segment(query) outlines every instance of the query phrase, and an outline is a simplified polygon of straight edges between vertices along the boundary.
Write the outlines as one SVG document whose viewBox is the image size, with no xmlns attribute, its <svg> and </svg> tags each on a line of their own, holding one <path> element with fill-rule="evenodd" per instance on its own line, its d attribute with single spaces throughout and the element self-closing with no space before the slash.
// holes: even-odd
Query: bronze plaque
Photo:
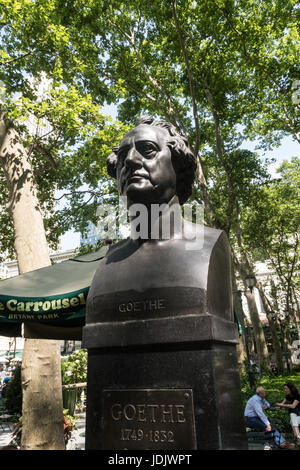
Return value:
<svg viewBox="0 0 300 470">
<path fill-rule="evenodd" d="M 134 389 L 130 390 L 103 390 L 104 448 L 108 450 L 192 450 L 196 450 L 196 441 L 194 415 L 193 396 L 191 389 Z"/>
</svg>

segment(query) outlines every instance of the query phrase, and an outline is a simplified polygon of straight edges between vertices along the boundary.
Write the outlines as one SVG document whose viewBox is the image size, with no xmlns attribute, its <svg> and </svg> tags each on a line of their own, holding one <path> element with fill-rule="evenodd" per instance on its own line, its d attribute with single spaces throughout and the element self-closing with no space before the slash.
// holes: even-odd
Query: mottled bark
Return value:
<svg viewBox="0 0 300 470">
<path fill-rule="evenodd" d="M 22 441 L 21 448 L 25 450 L 37 450 L 64 449 L 62 391 L 60 365 L 60 342 L 56 341 L 25 339 L 22 366 L 22 386 L 23 394 L 22 417 Z M 12 218 L 14 227 L 14 246 L 17 257 L 20 274 L 50 265 L 50 260 L 43 222 L 31 163 L 20 137 L 14 128 L 6 119 L 3 112 L 0 116 L 0 163 L 6 178 L 9 191 L 9 200 L 7 204 L 7 209 Z"/>
</svg>

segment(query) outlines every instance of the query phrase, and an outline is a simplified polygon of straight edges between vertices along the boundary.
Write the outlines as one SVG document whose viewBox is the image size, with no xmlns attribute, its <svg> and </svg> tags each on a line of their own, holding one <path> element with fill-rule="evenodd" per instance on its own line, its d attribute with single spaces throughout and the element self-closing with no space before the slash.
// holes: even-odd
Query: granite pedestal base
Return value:
<svg viewBox="0 0 300 470">
<path fill-rule="evenodd" d="M 234 323 L 209 315 L 192 315 L 188 316 L 136 322 L 89 324 L 84 329 L 84 345 L 88 350 L 88 376 L 86 430 L 86 450 L 121 450 L 125 449 L 142 450 L 178 450 L 247 449 L 236 354 L 236 329 Z"/>
</svg>

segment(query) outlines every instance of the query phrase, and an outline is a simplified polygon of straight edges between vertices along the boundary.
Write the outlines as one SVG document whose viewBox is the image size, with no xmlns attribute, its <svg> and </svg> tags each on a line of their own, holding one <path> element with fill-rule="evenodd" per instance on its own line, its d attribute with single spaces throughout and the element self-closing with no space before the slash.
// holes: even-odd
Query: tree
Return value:
<svg viewBox="0 0 300 470">
<path fill-rule="evenodd" d="M 9 412 L 9 413 L 21 415 L 22 413 L 22 398 L 21 375 L 21 366 L 17 365 L 15 369 L 14 376 L 10 381 L 6 390 L 5 395 L 5 407 Z"/>
<path fill-rule="evenodd" d="M 247 287 L 245 280 L 246 276 L 254 271 L 254 261 L 250 255 L 251 251 L 246 248 L 243 239 L 243 228 L 241 224 L 240 215 L 259 194 L 259 187 L 268 181 L 267 162 L 262 163 L 256 154 L 246 150 L 236 149 L 224 155 L 222 160 L 218 160 L 213 152 L 206 155 L 206 166 L 209 174 L 208 183 L 210 187 L 210 198 L 217 209 L 216 214 L 219 226 L 228 232 L 232 249 L 232 257 L 234 265 L 233 280 L 233 292 L 237 291 L 237 280 L 240 289 L 245 291 L 251 320 L 253 326 L 256 348 L 261 369 L 265 369 L 269 367 L 268 352 L 265 336 L 261 323 L 254 296 Z M 235 301 L 239 300 L 235 297 Z"/>
<path fill-rule="evenodd" d="M 50 264 L 48 249 L 32 168 L 27 152 L 15 128 L 10 124 L 2 110 L 0 125 L 0 162 L 7 181 L 10 194 L 8 209 L 14 225 L 14 245 L 17 256 L 20 274 Z M 60 450 L 64 448 L 62 428 L 62 400 L 60 391 L 61 385 L 60 376 L 53 373 L 55 369 L 55 359 L 60 356 L 59 342 L 41 341 L 25 339 L 22 370 L 23 396 L 23 421 L 24 431 L 22 439 L 24 449 L 45 448 L 49 445 Z M 42 419 L 43 415 L 51 417 L 47 424 L 51 421 L 51 425 L 46 426 L 43 434 L 35 434 L 33 441 L 33 434 L 38 431 L 33 426 Z M 44 407 L 35 406 L 37 400 L 33 398 L 37 390 L 44 392 Z M 45 393 L 46 389 L 41 384 L 49 382 L 49 377 L 52 378 L 50 395 Z M 31 416 L 30 423 L 25 422 Z M 43 376 L 39 373 L 43 368 Z M 38 353 L 39 360 L 35 359 Z"/>
<path fill-rule="evenodd" d="M 296 2 L 292 0 L 281 2 L 273 0 L 254 2 L 219 0 L 215 2 L 173 1 L 168 3 L 154 2 L 110 1 L 68 2 L 39 0 L 38 2 L 22 1 L 3 2 L 8 11 L 8 3 L 14 13 L 14 28 L 8 23 L 3 27 L 10 40 L 3 51 L 7 66 L 17 60 L 25 69 L 36 72 L 43 70 L 50 74 L 54 73 L 65 83 L 72 83 L 81 90 L 89 91 L 97 103 L 119 101 L 119 118 L 130 124 L 138 114 L 145 112 L 157 114 L 172 122 L 181 132 L 185 133 L 198 157 L 198 182 L 205 208 L 208 224 L 217 224 L 205 177 L 205 145 L 215 148 L 219 159 L 223 160 L 229 146 L 240 139 L 241 125 L 245 135 L 261 136 L 265 143 L 278 139 L 284 133 L 294 133 L 297 106 L 292 101 L 292 82 L 297 79 L 296 28 Z M 9 72 L 16 84 L 22 84 L 20 74 L 11 68 Z M 287 113 L 290 127 L 277 116 Z"/>
<path fill-rule="evenodd" d="M 205 204 L 206 223 L 235 234 L 240 241 L 240 205 L 236 203 L 236 195 L 230 168 L 230 159 L 241 143 L 244 136 L 261 137 L 263 144 L 268 145 L 278 141 L 284 134 L 293 134 L 297 138 L 296 128 L 297 108 L 292 100 L 292 84 L 297 78 L 297 57 L 295 49 L 297 38 L 295 0 L 250 2 L 225 0 L 196 2 L 189 0 L 162 2 L 157 0 L 136 2 L 129 0 L 125 2 L 91 0 L 71 2 L 58 0 L 2 0 L 2 54 L 4 66 L 0 78 L 9 82 L 12 90 L 25 92 L 27 86 L 24 72 L 37 76 L 43 71 L 54 80 L 53 89 L 59 83 L 61 93 L 72 84 L 75 96 L 90 95 L 94 105 L 119 101 L 119 119 L 130 125 L 140 113 L 151 113 L 171 121 L 188 139 L 198 159 L 198 173 L 196 194 Z M 224 170 L 227 196 L 225 217 L 214 204 L 212 192 L 208 182 L 211 169 L 206 166 L 206 155 L 212 151 Z M 91 137 L 87 146 L 78 153 L 87 157 L 97 141 Z M 82 195 L 78 198 L 71 189 L 70 201 L 86 202 Z M 95 187 L 91 189 L 91 196 L 104 193 Z M 85 204 L 84 211 L 91 214 L 92 205 Z M 55 150 L 50 142 L 50 161 Z M 28 100 L 33 91 L 28 89 Z M 45 158 L 44 146 L 40 150 Z M 70 177 L 68 189 L 73 184 Z M 66 157 L 66 169 L 70 166 Z M 61 108 L 54 107 L 60 114 Z"/>
<path fill-rule="evenodd" d="M 59 236 L 67 228 L 67 223 L 62 228 L 54 209 L 54 192 L 56 187 L 65 187 L 83 171 L 76 159 L 73 160 L 65 146 L 86 142 L 90 139 L 97 139 L 111 148 L 118 133 L 118 125 L 108 127 L 100 111 L 99 106 L 93 104 L 87 95 L 81 95 L 75 87 L 65 88 L 59 81 L 59 75 L 56 70 L 49 82 L 49 89 L 43 100 L 38 96 L 36 86 L 45 78 L 34 69 L 28 80 L 24 63 L 12 59 L 11 66 L 17 67 L 21 85 L 15 83 L 7 69 L 5 74 L 1 73 L 6 90 L 6 101 L 1 110 L 0 119 L 0 164 L 2 173 L 0 179 L 2 186 L 6 183 L 2 201 L 7 197 L 6 212 L 2 211 L 1 215 L 4 220 L 9 220 L 7 235 L 2 246 L 12 252 L 12 245 L 17 256 L 19 270 L 21 274 L 50 264 L 47 239 L 54 244 L 58 243 Z M 23 402 L 23 422 L 22 449 L 64 449 L 60 361 L 60 341 L 25 339 L 22 368 Z M 29 115 L 37 125 L 42 119 L 50 124 L 50 131 L 45 135 L 30 134 L 28 122 Z M 19 13 L 18 2 L 14 2 L 14 9 L 8 12 L 5 5 L 2 14 L 2 26 L 7 29 L 6 21 L 13 23 Z M 86 175 L 89 170 L 88 164 L 94 164 L 95 153 L 90 160 L 86 159 Z M 25 335 L 30 336 L 30 326 L 25 326 Z M 97 168 L 99 177 L 103 177 L 102 166 Z M 47 214 L 45 227 L 43 221 L 43 213 Z M 63 148 L 65 152 L 62 158 L 59 153 Z M 2 51 L 5 65 L 7 55 Z M 16 96 L 17 91 L 22 91 L 21 97 Z M 14 52 L 21 50 L 21 44 Z M 82 175 L 81 182 L 86 176 Z"/>
<path fill-rule="evenodd" d="M 91 93 L 97 103 L 121 101 L 119 108 L 119 119 L 129 123 L 139 114 L 147 111 L 164 117 L 185 133 L 199 159 L 199 184 L 206 207 L 207 220 L 214 223 L 214 216 L 204 175 L 202 153 L 205 144 L 216 146 L 219 159 L 226 150 L 224 143 L 239 136 L 239 126 L 244 125 L 244 133 L 254 136 L 259 133 L 265 141 L 283 133 L 293 133 L 296 112 L 292 99 L 292 84 L 297 77 L 295 1 L 278 1 L 258 2 L 206 1 L 199 4 L 192 1 L 150 2 L 80 1 L 73 3 L 57 1 L 47 2 L 40 0 L 36 2 L 10 2 L 16 11 L 13 31 L 9 30 L 10 40 L 5 50 L 8 65 L 15 59 L 22 62 L 27 69 L 56 72 L 65 83 L 71 83 Z M 274 117 L 285 113 L 288 107 L 289 122 L 294 122 L 289 128 L 283 119 L 276 119 L 276 126 Z M 16 82 L 20 81 L 19 75 L 10 69 L 10 74 Z M 16 58 L 15 49 L 22 42 L 22 50 Z M 265 123 L 253 128 L 253 122 Z M 279 93 L 280 99 L 273 101 Z"/>
<path fill-rule="evenodd" d="M 41 166 L 40 160 L 34 161 L 39 157 L 34 153 L 35 148 L 28 143 L 25 148 L 26 136 L 21 137 L 9 117 L 12 113 L 8 110 L 2 113 L 0 140 L 0 160 L 7 183 L 10 197 L 7 207 L 12 220 L 14 231 L 14 246 L 18 261 L 19 270 L 21 274 L 50 264 L 48 247 L 38 195 L 38 188 L 35 180 L 33 162 Z M 60 342 L 40 340 L 26 339 L 22 365 L 23 401 L 23 422 L 22 449 L 64 449 L 62 418 L 63 420 L 62 408 L 60 366 Z M 52 194 L 54 190 L 55 177 L 52 181 Z M 39 390 L 38 401 L 36 394 Z M 52 233 L 52 240 L 56 240 Z M 28 326 L 24 333 L 28 333 Z M 41 185 L 44 179 L 40 179 Z M 73 179 L 75 172 L 73 168 Z"/>
<path fill-rule="evenodd" d="M 293 157 L 290 162 L 284 161 L 277 170 L 280 177 L 273 179 L 270 183 L 261 186 L 258 199 L 251 202 L 243 214 L 244 240 L 248 250 L 252 250 L 258 260 L 268 260 L 269 265 L 279 280 L 284 299 L 282 309 L 286 310 L 299 328 L 300 317 L 295 294 L 299 289 L 299 201 L 299 165 L 300 161 L 298 157 Z M 259 232 L 256 227 L 260 227 Z"/>
</svg>

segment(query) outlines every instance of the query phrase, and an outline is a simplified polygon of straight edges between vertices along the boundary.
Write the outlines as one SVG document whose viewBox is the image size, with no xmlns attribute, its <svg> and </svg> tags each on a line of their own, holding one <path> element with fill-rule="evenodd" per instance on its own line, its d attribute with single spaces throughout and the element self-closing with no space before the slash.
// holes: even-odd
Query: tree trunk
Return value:
<svg viewBox="0 0 300 470">
<path fill-rule="evenodd" d="M 247 300 L 250 316 L 253 329 L 256 347 L 258 356 L 259 366 L 261 370 L 265 370 L 269 368 L 269 364 L 268 351 L 264 334 L 256 304 L 254 293 L 248 292 L 250 291 L 245 291 L 245 293 Z M 247 287 L 245 284 L 245 290 Z"/>
<path fill-rule="evenodd" d="M 298 339 L 300 339 L 300 316 L 299 301 L 293 285 L 292 288 L 292 300 L 293 308 L 295 313 L 295 317 L 297 330 Z"/>
<path fill-rule="evenodd" d="M 22 417 L 22 450 L 41 450 L 64 449 L 63 424 L 62 390 L 60 366 L 60 341 L 25 339 L 22 366 L 22 386 L 23 394 Z M 50 261 L 42 216 L 37 195 L 37 190 L 30 161 L 27 153 L 17 132 L 6 120 L 4 112 L 0 116 L 0 163 L 4 171 L 10 194 L 7 208 L 13 220 L 15 239 L 14 243 L 20 274 L 50 265 Z"/>
<path fill-rule="evenodd" d="M 237 215 L 237 226 L 236 233 L 240 256 L 240 260 L 232 249 L 232 256 L 234 261 L 235 267 L 243 281 L 243 283 L 247 300 L 249 312 L 253 329 L 254 337 L 260 368 L 261 370 L 270 368 L 269 367 L 268 351 L 265 338 L 264 333 L 257 308 L 254 293 L 249 292 L 245 280 L 247 274 L 250 274 L 253 270 L 243 246 L 242 237 L 242 233 L 240 221 L 239 208 L 238 203 L 236 207 Z"/>
<path fill-rule="evenodd" d="M 207 184 L 201 163 L 199 157 L 197 159 L 197 166 L 196 177 L 198 185 L 200 189 L 201 195 L 204 205 L 204 209 L 206 217 L 208 224 L 212 227 L 216 227 L 216 221 L 214 209 L 211 201 L 209 195 Z"/>
<path fill-rule="evenodd" d="M 289 327 L 290 323 L 288 318 L 286 322 L 285 331 L 285 342 L 286 356 L 287 366 L 290 371 L 291 365 L 291 359 L 293 352 L 292 344 L 291 335 Z"/>
<path fill-rule="evenodd" d="M 245 328 L 244 313 L 241 307 L 241 301 L 236 292 L 233 296 L 233 306 L 236 314 L 238 318 L 240 324 L 242 328 L 242 334 L 240 337 L 239 341 L 239 345 L 237 346 L 238 362 L 240 367 L 244 367 L 245 361 L 248 361 L 247 353 L 248 343 L 247 336 L 245 333 Z"/>
<path fill-rule="evenodd" d="M 264 333 L 257 308 L 254 294 L 249 291 L 245 282 L 245 278 L 252 270 L 248 261 L 246 258 L 245 254 L 243 254 L 243 262 L 239 261 L 235 255 L 234 260 L 235 266 L 238 271 L 240 276 L 243 281 L 250 316 L 253 329 L 255 343 L 258 356 L 259 365 L 261 370 L 270 368 L 269 367 L 268 351 L 265 338 Z"/>
<path fill-rule="evenodd" d="M 283 366 L 283 362 L 282 351 L 277 331 L 275 322 L 273 321 L 271 311 L 271 307 L 262 287 L 261 283 L 256 281 L 256 287 L 258 288 L 261 299 L 268 319 L 269 325 L 270 330 L 272 338 L 272 344 L 273 344 L 276 361 L 277 366 L 279 371 L 282 372 L 284 367 Z"/>
<path fill-rule="evenodd" d="M 239 345 L 237 346 L 238 362 L 241 368 L 247 363 L 247 368 L 251 367 L 250 366 L 249 347 L 247 334 L 245 326 L 245 317 L 241 301 L 241 292 L 237 288 L 236 280 L 233 263 L 231 264 L 232 278 L 232 285 L 233 301 L 233 305 L 234 311 L 238 319 L 239 323 L 241 327 L 242 333 L 239 339 Z"/>
<path fill-rule="evenodd" d="M 63 431 L 63 422 L 62 389 L 60 369 L 60 341 L 49 340 L 25 339 L 25 344 L 22 363 L 22 381 L 23 393 L 22 416 L 22 450 L 65 450 Z"/>
<path fill-rule="evenodd" d="M 252 325 L 251 327 L 251 323 L 247 317 L 245 322 L 248 334 L 247 337 L 248 337 L 249 353 L 251 359 L 251 361 L 256 353 L 255 350 L 255 340 Z"/>
<path fill-rule="evenodd" d="M 270 313 L 266 313 L 268 319 L 270 331 L 271 332 L 273 348 L 274 348 L 275 357 L 275 361 L 278 369 L 280 373 L 282 373 L 284 368 L 282 351 L 279 338 L 278 339 L 278 334 L 276 326 L 276 323 L 274 322 Z"/>
<path fill-rule="evenodd" d="M 294 324 L 296 328 L 297 336 L 298 341 L 300 338 L 300 325 L 298 320 L 297 301 L 295 304 L 294 299 L 294 292 L 292 284 L 291 283 L 289 290 L 289 299 L 287 308 L 288 310 L 291 323 L 295 323 Z"/>
</svg>

